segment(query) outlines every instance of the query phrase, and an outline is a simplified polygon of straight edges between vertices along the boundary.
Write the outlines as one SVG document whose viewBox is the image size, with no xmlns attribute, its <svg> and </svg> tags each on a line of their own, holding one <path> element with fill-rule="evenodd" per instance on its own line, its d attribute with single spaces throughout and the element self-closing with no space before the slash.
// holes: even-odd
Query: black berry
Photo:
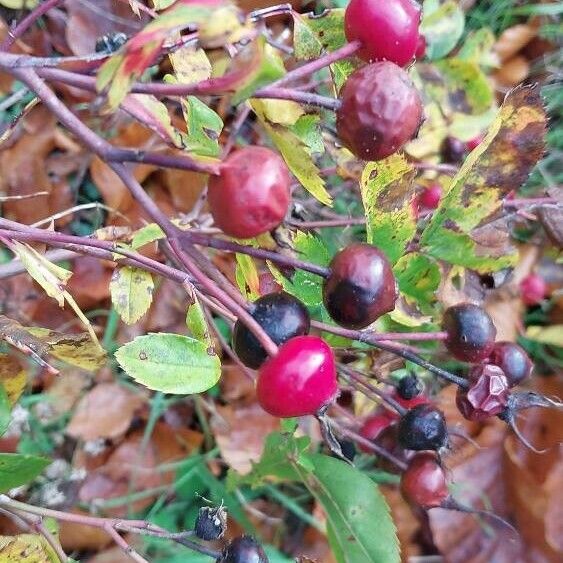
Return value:
<svg viewBox="0 0 563 563">
<path fill-rule="evenodd" d="M 396 390 L 399 397 L 406 400 L 410 400 L 417 396 L 421 394 L 424 388 L 423 384 L 415 374 L 410 374 L 406 376 L 401 378 L 397 384 Z"/>
<path fill-rule="evenodd" d="M 310 316 L 305 306 L 296 298 L 285 292 L 266 294 L 254 302 L 251 315 L 278 346 L 282 344 L 293 337 L 308 334 L 310 327 Z M 242 322 L 236 321 L 233 331 L 233 344 L 234 350 L 242 362 L 249 367 L 255 369 L 259 368 L 267 357 L 266 352 L 251 331 Z"/>
<path fill-rule="evenodd" d="M 237 538 L 233 539 L 223 551 L 221 556 L 215 563 L 269 563 L 269 560 L 261 545 L 251 536 L 244 535 Z"/>
<path fill-rule="evenodd" d="M 517 385 L 529 376 L 533 368 L 533 364 L 529 357 L 523 348 L 514 343 L 508 342 L 496 342 L 489 359 L 491 363 L 499 367 L 504 373 L 511 387 Z"/>
<path fill-rule="evenodd" d="M 209 541 L 217 539 L 222 537 L 226 530 L 227 518 L 226 510 L 221 506 L 219 507 L 204 507 L 200 508 L 196 520 L 194 530 L 197 537 L 203 540 Z"/>
<path fill-rule="evenodd" d="M 384 254 L 377 248 L 368 244 L 357 243 L 348 246 L 336 254 L 330 264 L 330 276 L 326 279 L 323 289 L 323 298 L 325 306 L 332 319 L 342 326 L 356 329 L 363 328 L 371 324 L 382 315 L 393 310 L 397 296 L 397 285 L 390 265 Z"/>
<path fill-rule="evenodd" d="M 443 328 L 447 333 L 445 344 L 447 348 L 457 359 L 470 362 L 475 362 L 485 359 L 492 351 L 496 334 L 496 329 L 490 317 L 482 307 L 469 303 L 463 303 L 451 307 L 446 310 L 443 319 Z"/>
<path fill-rule="evenodd" d="M 454 137 L 448 136 L 443 141 L 440 149 L 443 162 L 451 164 L 460 164 L 464 159 L 467 153 L 467 148 L 465 143 Z"/>
<path fill-rule="evenodd" d="M 447 442 L 447 434 L 446 421 L 442 412 L 438 409 L 429 404 L 421 404 L 409 410 L 401 417 L 398 427 L 398 440 L 401 446 L 406 449 L 421 451 L 422 450 L 438 450 L 445 446 Z"/>
<path fill-rule="evenodd" d="M 390 62 L 380 62 L 363 66 L 350 75 L 341 91 L 341 106 L 337 112 L 337 132 L 342 142 L 357 157 L 364 160 L 379 160 L 387 157 L 401 149 L 403 145 L 416 136 L 422 122 L 423 108 L 420 96 L 405 70 Z"/>
</svg>

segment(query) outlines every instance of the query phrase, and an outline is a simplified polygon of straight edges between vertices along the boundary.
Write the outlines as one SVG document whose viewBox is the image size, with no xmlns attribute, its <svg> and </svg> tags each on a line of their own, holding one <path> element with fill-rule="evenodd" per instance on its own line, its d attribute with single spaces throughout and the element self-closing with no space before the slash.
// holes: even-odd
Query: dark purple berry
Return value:
<svg viewBox="0 0 563 563">
<path fill-rule="evenodd" d="M 223 551 L 221 556 L 215 563 L 269 563 L 269 560 L 261 545 L 251 536 L 244 535 L 237 538 L 233 539 Z"/>
<path fill-rule="evenodd" d="M 445 312 L 443 318 L 443 329 L 448 333 L 445 342 L 446 347 L 457 359 L 470 362 L 475 362 L 485 359 L 492 351 L 496 334 L 496 329 L 490 317 L 482 307 L 469 303 L 462 303 L 448 308 Z"/>
<path fill-rule="evenodd" d="M 419 93 L 405 71 L 393 63 L 387 62 L 379 62 L 361 67 L 349 76 L 341 92 L 341 106 L 337 111 L 337 132 L 343 144 L 357 157 L 364 160 L 381 160 L 400 150 L 407 142 L 415 137 L 422 122 L 423 107 Z"/>
<path fill-rule="evenodd" d="M 371 245 L 363 243 L 356 243 L 348 246 L 336 254 L 330 264 L 330 274 L 324 283 L 323 292 L 323 300 L 326 308 L 332 319 L 340 325 L 345 327 L 357 329 L 367 327 L 382 315 L 394 309 L 397 296 L 397 287 L 391 266 L 382 251 Z"/>
<path fill-rule="evenodd" d="M 422 450 L 439 450 L 447 444 L 447 434 L 446 421 L 443 413 L 438 409 L 430 404 L 422 404 L 408 410 L 399 420 L 398 429 L 398 440 L 400 445 L 406 449 L 421 451 Z"/>
<path fill-rule="evenodd" d="M 517 385 L 525 379 L 531 374 L 533 368 L 533 364 L 524 349 L 517 344 L 509 342 L 496 342 L 488 361 L 497 366 L 503 371 L 509 383 L 510 387 Z"/>
<path fill-rule="evenodd" d="M 227 514 L 225 509 L 221 506 L 219 507 L 204 507 L 200 508 L 196 520 L 194 530 L 197 537 L 203 540 L 208 541 L 219 539 L 223 536 L 226 530 L 227 522 Z"/>
<path fill-rule="evenodd" d="M 456 396 L 456 403 L 461 414 L 467 419 L 473 421 L 482 421 L 499 414 L 503 412 L 508 403 L 509 391 L 509 384 L 503 372 L 498 366 L 487 364 L 488 365 L 477 366 L 472 369 L 469 374 L 469 378 L 471 382 L 469 389 L 458 388 Z"/>
<path fill-rule="evenodd" d="M 305 306 L 296 298 L 285 292 L 278 292 L 265 295 L 254 301 L 251 315 L 278 346 L 294 337 L 308 334 L 310 327 L 310 316 Z M 242 362 L 249 367 L 255 369 L 259 368 L 267 357 L 267 353 L 251 331 L 241 322 L 237 320 L 233 330 L 233 349 Z"/>
<path fill-rule="evenodd" d="M 396 391 L 399 397 L 403 399 L 408 401 L 421 394 L 424 388 L 423 384 L 420 380 L 415 374 L 411 373 L 406 376 L 402 377 L 397 384 Z"/>
<path fill-rule="evenodd" d="M 464 160 L 467 153 L 466 150 L 466 144 L 460 140 L 454 137 L 448 136 L 443 140 L 440 150 L 443 162 L 451 164 L 460 164 Z"/>
</svg>

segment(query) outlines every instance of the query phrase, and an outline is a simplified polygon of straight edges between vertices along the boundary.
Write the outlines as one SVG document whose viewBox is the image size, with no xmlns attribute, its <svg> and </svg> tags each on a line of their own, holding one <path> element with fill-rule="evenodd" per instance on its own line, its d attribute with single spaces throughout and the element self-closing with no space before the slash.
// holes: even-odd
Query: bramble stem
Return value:
<svg viewBox="0 0 563 563">
<path fill-rule="evenodd" d="M 340 100 L 324 96 L 318 94 L 280 87 L 267 86 L 259 89 L 251 96 L 254 98 L 279 99 L 293 101 L 304 104 L 319 107 L 333 111 L 337 111 L 341 105 Z"/>
</svg>

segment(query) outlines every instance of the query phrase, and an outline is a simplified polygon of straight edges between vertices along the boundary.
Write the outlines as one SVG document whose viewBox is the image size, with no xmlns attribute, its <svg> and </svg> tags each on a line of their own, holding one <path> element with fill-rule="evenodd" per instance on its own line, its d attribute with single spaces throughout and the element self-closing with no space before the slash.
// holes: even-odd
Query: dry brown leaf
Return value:
<svg viewBox="0 0 563 563">
<path fill-rule="evenodd" d="M 530 63 L 524 56 L 518 55 L 505 62 L 499 70 L 495 72 L 492 76 L 497 85 L 506 88 L 511 88 L 521 83 L 529 76 L 530 70 Z"/>
<path fill-rule="evenodd" d="M 59 530 L 61 545 L 66 552 L 71 552 L 75 550 L 97 550 L 102 549 L 111 543 L 111 539 L 108 534 L 101 529 L 69 522 L 60 522 L 60 532 Z M 72 512 L 80 514 L 86 514 L 84 511 L 74 510 Z"/>
<path fill-rule="evenodd" d="M 503 63 L 511 58 L 530 42 L 536 36 L 539 26 L 536 24 L 527 23 L 513 26 L 505 30 L 499 37 L 493 48 L 499 59 Z"/>
<path fill-rule="evenodd" d="M 139 394 L 135 394 L 131 391 L 116 383 L 103 383 L 96 386 L 81 399 L 66 429 L 66 433 L 75 438 L 87 441 L 99 438 L 116 438 L 122 435 L 128 430 L 136 410 L 142 405 L 143 399 Z"/>
<path fill-rule="evenodd" d="M 167 169 L 162 172 L 163 176 L 163 181 L 171 196 L 175 209 L 181 212 L 187 212 L 191 210 L 201 194 L 207 182 L 207 175 L 188 171 L 171 169 Z M 173 154 L 178 151 L 171 151 Z"/>
<path fill-rule="evenodd" d="M 92 257 L 80 256 L 75 259 L 73 263 L 73 275 L 70 279 L 67 285 L 67 289 L 73 297 L 81 309 L 86 310 L 90 309 L 98 305 L 105 300 L 109 298 L 109 284 L 113 269 L 106 263 Z"/>
<path fill-rule="evenodd" d="M 271 432 L 279 429 L 279 419 L 267 414 L 256 402 L 246 406 L 234 407 L 230 405 L 217 408 L 218 415 L 212 419 L 212 426 L 217 443 L 223 458 L 230 467 L 242 474 L 248 473 L 251 469 L 251 462 L 260 460 L 266 436 Z"/>
<path fill-rule="evenodd" d="M 91 373 L 84 371 L 72 369 L 63 370 L 61 377 L 56 377 L 46 393 L 51 402 L 50 404 L 55 416 L 59 416 L 72 411 L 77 402 L 91 382 Z"/>
</svg>

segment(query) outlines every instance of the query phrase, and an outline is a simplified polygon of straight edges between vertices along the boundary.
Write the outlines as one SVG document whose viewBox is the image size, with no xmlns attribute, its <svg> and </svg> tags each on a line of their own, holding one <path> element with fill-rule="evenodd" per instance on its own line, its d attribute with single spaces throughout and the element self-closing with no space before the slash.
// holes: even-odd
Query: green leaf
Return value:
<svg viewBox="0 0 563 563">
<path fill-rule="evenodd" d="M 394 272 L 401 292 L 409 301 L 414 301 L 419 308 L 423 311 L 428 311 L 428 306 L 436 300 L 435 292 L 439 287 L 441 279 L 441 273 L 438 265 L 435 260 L 416 252 L 412 252 L 406 254 L 399 259 L 394 267 Z"/>
<path fill-rule="evenodd" d="M 483 271 L 492 271 L 512 265 L 518 257 L 511 246 L 506 227 L 502 226 L 495 214 L 501 207 L 505 195 L 523 184 L 533 167 L 542 157 L 545 147 L 546 115 L 538 89 L 526 86 L 513 89 L 506 97 L 495 120 L 489 129 L 484 140 L 468 157 L 457 174 L 452 180 L 450 189 L 423 232 L 420 241 L 422 251 L 447 262 Z"/>
<path fill-rule="evenodd" d="M 13 488 L 26 484 L 36 478 L 52 461 L 48 459 L 31 455 L 27 455 L 7 453 L 0 453 L 0 493 L 3 493 Z"/>
<path fill-rule="evenodd" d="M 148 244 L 156 241 L 161 239 L 165 237 L 165 235 L 161 228 L 155 223 L 151 223 L 136 231 L 133 235 L 131 244 L 133 249 L 137 249 L 142 247 Z"/>
<path fill-rule="evenodd" d="M 360 184 L 362 197 L 366 218 L 367 242 L 376 246 L 382 250 L 393 264 L 402 256 L 407 245 L 416 232 L 416 223 L 411 205 L 414 189 L 413 182 L 416 172 L 402 155 L 396 154 L 380 161 L 368 163 L 362 173 Z"/>
<path fill-rule="evenodd" d="M 373 481 L 360 470 L 341 460 L 321 454 L 314 454 L 310 456 L 314 466 L 313 472 L 302 477 L 306 486 L 322 505 L 328 520 L 327 532 L 333 553 L 339 563 L 398 563 L 400 559 L 399 545 L 394 524 L 386 501 Z"/>
<path fill-rule="evenodd" d="M 188 96 L 187 99 L 182 101 L 188 132 L 184 139 L 186 149 L 202 156 L 210 156 L 214 157 L 219 155 L 220 151 L 218 140 L 223 127 L 223 121 L 217 113 L 198 98 L 194 96 Z"/>
<path fill-rule="evenodd" d="M 301 270 L 297 270 L 290 281 L 284 276 L 272 265 L 268 263 L 269 267 L 277 282 L 281 284 L 285 291 L 295 296 L 308 306 L 313 307 L 320 305 L 322 302 L 322 281 L 320 277 L 312 273 Z M 292 241 L 292 245 L 300 260 L 308 261 L 321 266 L 327 266 L 330 261 L 330 256 L 327 248 L 322 240 L 313 234 L 297 231 Z"/>
<path fill-rule="evenodd" d="M 464 41 L 456 56 L 459 59 L 474 62 L 482 66 L 489 68 L 499 66 L 498 57 L 494 54 L 493 49 L 496 39 L 493 32 L 490 28 L 486 27 L 470 32 L 467 36 Z"/>
<path fill-rule="evenodd" d="M 8 427 L 10 423 L 11 415 L 11 403 L 5 388 L 0 380 L 0 436 L 5 432 Z"/>
<path fill-rule="evenodd" d="M 148 310 L 152 302 L 154 287 L 154 283 L 150 273 L 140 269 L 126 266 L 126 267 L 116 268 L 113 273 L 110 284 L 110 292 L 113 305 L 123 321 L 127 324 L 133 324 L 143 316 Z"/>
<path fill-rule="evenodd" d="M 195 339 L 175 334 L 165 333 L 160 333 L 141 336 L 123 346 L 116 352 L 115 356 L 119 364 L 126 373 L 136 381 L 144 385 L 150 389 L 173 394 L 190 394 L 203 392 L 215 385 L 220 377 L 220 361 L 214 349 Z"/>
<path fill-rule="evenodd" d="M 208 348 L 214 346 L 211 337 L 207 321 L 200 303 L 195 294 L 191 295 L 192 302 L 188 308 L 186 318 L 186 324 L 193 337 L 204 344 Z"/>
<path fill-rule="evenodd" d="M 254 300 L 259 297 L 259 274 L 255 263 L 252 257 L 245 254 L 236 253 L 236 268 L 235 275 L 238 286 L 241 292 L 248 298 Z"/>
<path fill-rule="evenodd" d="M 253 100 L 251 105 L 275 145 L 280 152 L 288 167 L 305 189 L 319 201 L 326 205 L 332 205 L 332 198 L 326 189 L 325 182 L 319 173 L 319 170 L 309 154 L 308 149 L 294 133 L 289 129 L 280 125 L 275 124 L 271 124 L 265 119 L 263 111 L 263 106 L 260 100 Z"/>
<path fill-rule="evenodd" d="M 456 45 L 463 33 L 465 25 L 465 17 L 463 11 L 456 0 L 448 0 L 444 1 L 436 0 L 425 0 L 423 4 L 423 17 L 420 28 L 420 31 L 426 40 L 427 45 L 426 50 L 426 55 L 429 59 L 434 60 L 442 58 L 450 52 Z"/>
<path fill-rule="evenodd" d="M 339 9 L 326 10 L 320 15 L 292 13 L 294 21 L 294 56 L 299 60 L 308 60 L 317 58 L 325 52 L 333 51 L 343 46 L 346 42 L 344 31 L 344 9 Z M 348 58 L 332 64 L 330 68 L 337 92 L 339 91 L 349 75 L 355 70 L 357 64 Z"/>
<path fill-rule="evenodd" d="M 312 114 L 307 114 L 299 118 L 294 125 L 290 126 L 289 128 L 304 144 L 310 153 L 324 153 L 325 149 L 320 126 L 320 116 Z"/>
</svg>

